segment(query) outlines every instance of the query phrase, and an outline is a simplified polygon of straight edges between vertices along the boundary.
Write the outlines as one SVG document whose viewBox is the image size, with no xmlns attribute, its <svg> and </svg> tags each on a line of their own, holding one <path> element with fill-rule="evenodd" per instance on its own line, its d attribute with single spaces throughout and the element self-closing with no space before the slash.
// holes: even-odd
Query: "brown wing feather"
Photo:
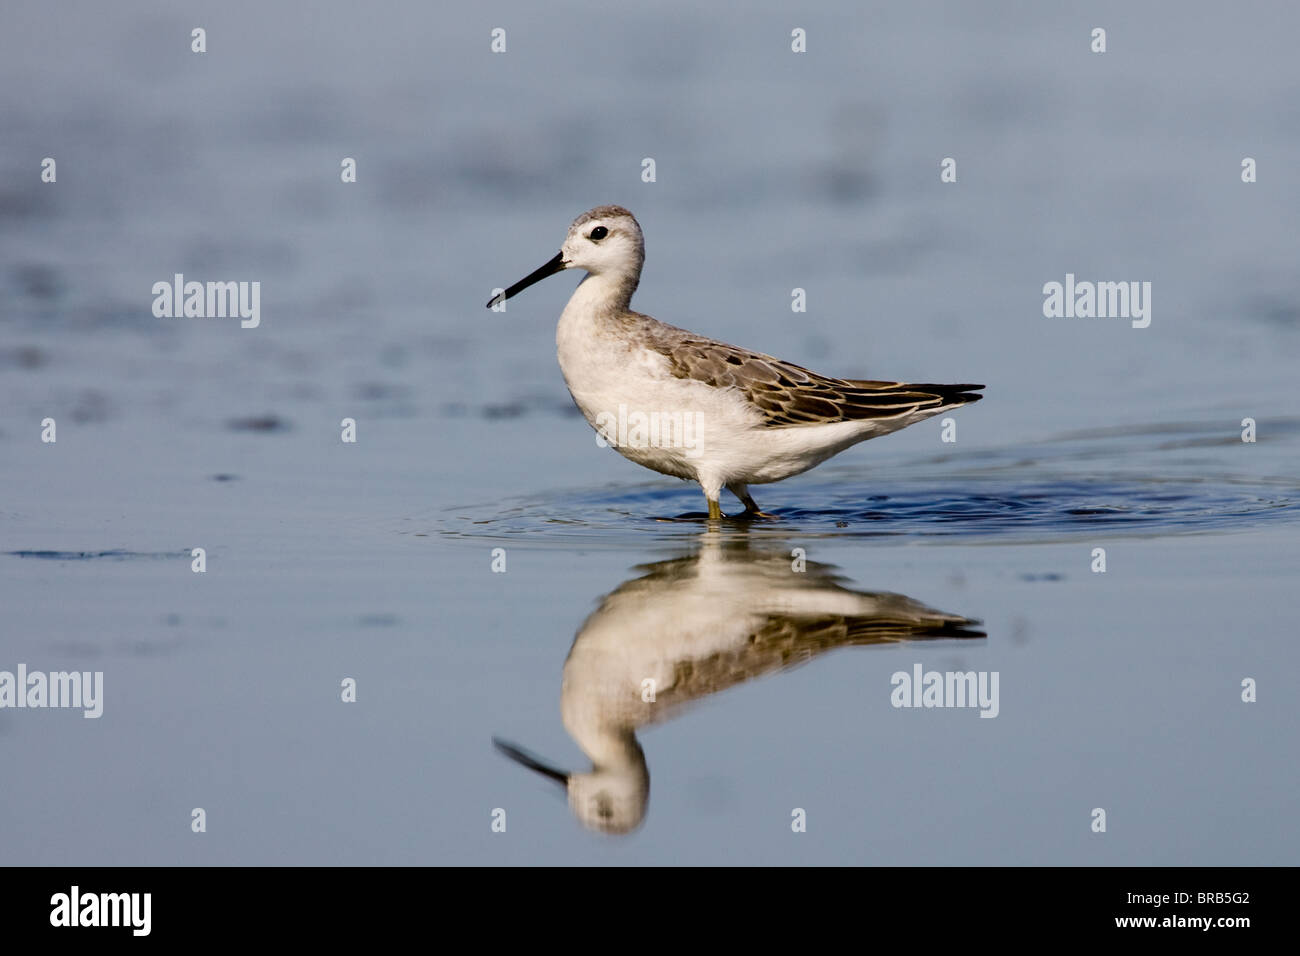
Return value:
<svg viewBox="0 0 1300 956">
<path fill-rule="evenodd" d="M 848 616 L 831 614 L 769 615 L 742 645 L 704 657 L 680 659 L 674 663 L 674 679 L 659 691 L 655 709 L 671 708 L 736 685 L 765 674 L 796 667 L 825 652 L 843 646 L 864 646 L 920 640 L 986 638 L 977 621 L 936 611 L 900 595 L 877 595 L 886 605 L 878 615 Z"/>
<path fill-rule="evenodd" d="M 909 415 L 920 410 L 953 407 L 979 400 L 982 396 L 969 393 L 984 387 L 971 384 L 949 385 L 834 379 L 779 359 L 682 332 L 681 336 L 656 344 L 655 349 L 665 355 L 673 375 L 719 387 L 735 387 L 763 414 L 767 426 L 778 427 L 860 420 L 883 420 Z"/>
</svg>

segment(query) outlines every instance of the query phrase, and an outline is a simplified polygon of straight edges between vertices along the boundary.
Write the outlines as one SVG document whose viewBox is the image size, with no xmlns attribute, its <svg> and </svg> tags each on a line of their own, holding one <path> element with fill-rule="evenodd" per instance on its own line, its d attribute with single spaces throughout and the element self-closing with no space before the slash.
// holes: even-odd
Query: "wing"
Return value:
<svg viewBox="0 0 1300 956">
<path fill-rule="evenodd" d="M 702 658 L 687 658 L 674 662 L 674 678 L 668 686 L 658 689 L 654 723 L 667 718 L 685 704 L 758 677 L 797 667 L 828 651 L 845 646 L 865 646 L 927 640 L 987 638 L 978 621 L 940 612 L 900 595 L 880 594 L 881 612 L 866 616 L 826 614 L 772 614 L 767 616 L 743 645 Z"/>
<path fill-rule="evenodd" d="M 781 427 L 863 420 L 882 420 L 907 416 L 926 409 L 936 411 L 977 401 L 983 396 L 971 393 L 985 386 L 972 384 L 943 385 L 877 381 L 833 379 L 773 357 L 675 330 L 683 335 L 657 343 L 654 347 L 666 357 L 673 375 L 715 386 L 737 388 L 763 416 L 765 426 Z"/>
</svg>

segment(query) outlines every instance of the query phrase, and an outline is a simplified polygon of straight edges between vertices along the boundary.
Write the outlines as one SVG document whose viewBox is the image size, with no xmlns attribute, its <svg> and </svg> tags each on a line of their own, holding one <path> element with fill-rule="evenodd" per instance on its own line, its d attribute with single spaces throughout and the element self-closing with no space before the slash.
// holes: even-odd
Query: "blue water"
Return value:
<svg viewBox="0 0 1300 956">
<path fill-rule="evenodd" d="M 20 864 L 637 863 L 1294 864 L 1299 651 L 1291 631 L 1300 500 L 1300 287 L 1295 268 L 1300 183 L 1286 165 L 1300 149 L 1293 43 L 1300 13 L 1269 4 L 1093 5 L 1085 18 L 1044 4 L 750 5 L 744 15 L 679 2 L 626 11 L 589 3 L 444 9 L 413 3 L 201 6 L 10 1 L 0 23 L 0 668 L 103 671 L 105 714 L 0 708 L 0 862 Z M 773 520 L 704 522 L 698 488 L 641 470 L 601 447 L 570 403 L 554 358 L 554 324 L 575 278 L 550 278 L 492 314 L 482 302 L 553 255 L 573 216 L 607 201 L 631 207 L 647 233 L 648 266 L 633 306 L 665 320 L 840 376 L 986 383 L 986 400 L 955 413 L 955 443 L 935 419 L 857 448 L 794 480 L 751 489 Z M 493 747 L 497 737 L 567 772 L 593 768 L 566 707 L 635 724 L 650 794 L 629 833 L 596 834 L 559 788 Z M 262 282 L 262 322 L 154 318 L 150 286 L 175 275 Z M 1042 286 L 1065 277 L 1152 282 L 1152 321 L 1044 318 Z M 891 676 L 922 668 L 1000 673 L 1000 713 L 892 707 Z M 677 680 L 651 721 L 618 681 L 652 669 Z M 1092 26 L 1107 27 L 1109 52 L 1088 52 Z M 189 52 L 193 26 L 208 29 L 208 53 Z M 488 52 L 494 26 L 508 30 L 507 53 Z M 808 30 L 808 53 L 789 52 L 793 27 Z M 942 158 L 957 159 L 957 183 L 938 181 Z M 338 181 L 345 156 L 357 158 L 358 182 Z M 1258 182 L 1240 182 L 1244 156 L 1258 160 Z M 39 181 L 45 156 L 57 159 L 57 183 Z M 793 288 L 806 289 L 808 312 L 790 312 Z M 57 443 L 40 442 L 44 418 L 57 419 Z M 207 810 L 208 832 L 190 831 L 193 808 Z"/>
</svg>

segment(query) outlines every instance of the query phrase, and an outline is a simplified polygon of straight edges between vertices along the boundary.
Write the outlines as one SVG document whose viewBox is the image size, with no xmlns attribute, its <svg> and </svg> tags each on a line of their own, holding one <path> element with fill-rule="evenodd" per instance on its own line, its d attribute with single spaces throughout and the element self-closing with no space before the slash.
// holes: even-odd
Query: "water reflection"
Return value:
<svg viewBox="0 0 1300 956">
<path fill-rule="evenodd" d="M 494 744 L 509 757 L 565 786 L 572 811 L 586 827 L 608 833 L 630 833 L 644 820 L 649 794 L 649 769 L 636 734 L 640 728 L 674 718 L 690 703 L 749 680 L 793 668 L 837 647 L 893 643 L 907 640 L 984 638 L 975 621 L 933 609 L 901 594 L 853 590 L 832 566 L 804 559 L 801 550 L 766 539 L 760 548 L 744 536 L 729 538 L 709 533 L 691 555 L 637 567 L 640 573 L 610 593 L 580 627 L 562 671 L 561 714 L 565 728 L 593 764 L 590 772 L 563 772 L 517 746 L 498 739 Z"/>
</svg>

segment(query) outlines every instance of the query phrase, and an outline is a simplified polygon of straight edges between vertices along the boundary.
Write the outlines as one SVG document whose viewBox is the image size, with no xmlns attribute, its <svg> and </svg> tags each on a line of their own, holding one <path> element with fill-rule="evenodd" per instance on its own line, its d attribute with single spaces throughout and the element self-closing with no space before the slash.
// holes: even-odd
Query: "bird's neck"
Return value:
<svg viewBox="0 0 1300 956">
<path fill-rule="evenodd" d="M 606 272 L 597 274 L 588 273 L 576 289 L 566 309 L 579 309 L 586 313 L 619 312 L 627 311 L 630 306 L 630 301 L 639 281 L 639 275 L 623 272 Z"/>
<path fill-rule="evenodd" d="M 644 753 L 631 727 L 610 724 L 597 726 L 566 727 L 572 737 L 590 760 L 595 768 L 623 770 L 645 767 Z"/>
</svg>

